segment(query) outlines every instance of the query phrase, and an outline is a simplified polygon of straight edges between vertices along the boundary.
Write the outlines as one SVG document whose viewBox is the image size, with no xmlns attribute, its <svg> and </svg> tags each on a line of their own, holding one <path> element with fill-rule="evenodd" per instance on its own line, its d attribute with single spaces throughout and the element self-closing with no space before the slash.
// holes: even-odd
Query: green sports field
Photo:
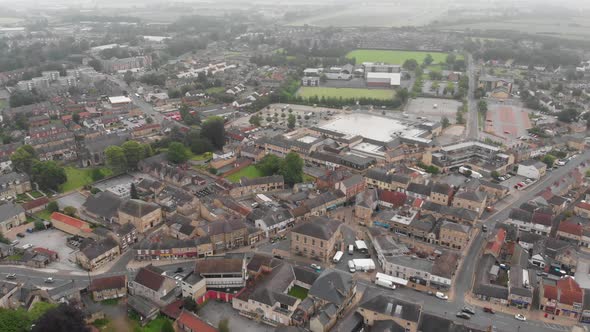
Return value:
<svg viewBox="0 0 590 332">
<path fill-rule="evenodd" d="M 319 97 L 334 98 L 350 99 L 353 98 L 370 98 L 384 100 L 388 100 L 393 98 L 396 92 L 392 90 L 380 89 L 345 88 L 316 87 L 302 87 L 298 90 L 297 94 L 303 98 L 309 98 L 315 96 Z"/>
<path fill-rule="evenodd" d="M 346 57 L 350 59 L 355 58 L 358 65 L 364 62 L 379 62 L 391 64 L 397 64 L 402 65 L 407 59 L 415 59 L 418 63 L 422 63 L 427 54 L 430 54 L 433 58 L 433 64 L 446 62 L 447 53 L 441 52 L 410 51 L 379 50 L 372 50 L 360 49 L 349 52 Z M 463 55 L 457 55 L 457 59 L 463 59 Z"/>
</svg>

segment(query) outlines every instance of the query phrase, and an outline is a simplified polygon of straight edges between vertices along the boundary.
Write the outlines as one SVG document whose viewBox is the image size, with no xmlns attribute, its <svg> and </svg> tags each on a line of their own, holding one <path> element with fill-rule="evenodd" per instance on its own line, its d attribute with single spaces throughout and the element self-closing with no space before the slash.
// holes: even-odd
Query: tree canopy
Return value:
<svg viewBox="0 0 590 332">
<path fill-rule="evenodd" d="M 135 141 L 127 141 L 121 145 L 127 162 L 127 168 L 135 170 L 139 162 L 144 158 L 145 150 L 142 145 Z"/>
<path fill-rule="evenodd" d="M 112 170 L 114 174 L 119 174 L 125 172 L 127 169 L 127 161 L 125 151 L 122 147 L 116 146 L 109 146 L 105 151 L 106 165 Z"/>
<path fill-rule="evenodd" d="M 202 125 L 201 136 L 208 139 L 212 143 L 214 147 L 218 149 L 222 149 L 225 143 L 225 135 L 224 122 L 223 118 L 219 117 L 209 117 Z"/>
<path fill-rule="evenodd" d="M 54 161 L 36 161 L 33 165 L 31 171 L 31 176 L 33 181 L 39 185 L 41 189 L 49 189 L 57 191 L 59 188 L 59 186 L 67 181 L 67 176 L 65 170 L 61 167 Z"/>
<path fill-rule="evenodd" d="M 290 185 L 303 182 L 303 168 L 304 162 L 298 154 L 294 152 L 289 152 L 286 156 L 280 170 L 284 178 L 285 182 Z"/>
<path fill-rule="evenodd" d="M 167 153 L 167 157 L 169 161 L 176 164 L 180 164 L 186 162 L 189 158 L 189 153 L 186 148 L 182 143 L 178 142 L 173 142 L 169 144 Z"/>
<path fill-rule="evenodd" d="M 34 326 L 31 331 L 34 332 L 86 332 L 91 330 L 86 325 L 83 313 L 78 309 L 72 306 L 64 304 L 60 304 L 60 305 L 47 311 L 36 321 Z"/>
<path fill-rule="evenodd" d="M 34 162 L 37 158 L 34 149 L 31 145 L 23 145 L 16 150 L 10 157 L 11 160 L 14 167 L 18 170 L 25 173 L 30 174 Z"/>
</svg>

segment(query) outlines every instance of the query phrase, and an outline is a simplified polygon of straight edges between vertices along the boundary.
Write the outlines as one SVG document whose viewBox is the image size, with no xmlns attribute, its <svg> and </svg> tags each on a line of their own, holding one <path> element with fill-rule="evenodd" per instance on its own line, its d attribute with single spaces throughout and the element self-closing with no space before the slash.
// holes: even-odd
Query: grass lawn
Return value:
<svg viewBox="0 0 590 332">
<path fill-rule="evenodd" d="M 346 56 L 348 58 L 355 58 L 358 65 L 364 62 L 381 62 L 391 64 L 397 64 L 402 65 L 407 59 L 415 59 L 420 65 L 428 53 L 433 57 L 434 63 L 441 63 L 446 61 L 447 53 L 441 52 L 411 51 L 380 50 L 373 50 L 360 49 L 349 52 Z M 463 59 L 463 56 L 458 54 L 456 59 Z"/>
<path fill-rule="evenodd" d="M 135 321 L 131 321 L 133 322 L 133 327 L 132 331 L 153 332 L 160 332 L 162 331 L 162 327 L 164 323 L 164 322 L 169 319 L 162 316 L 158 316 L 156 319 L 150 322 L 145 326 L 141 328 L 139 322 Z"/>
<path fill-rule="evenodd" d="M 293 286 L 288 293 L 290 295 L 300 299 L 303 300 L 307 297 L 308 293 L 308 290 L 299 286 Z"/>
<path fill-rule="evenodd" d="M 226 91 L 227 90 L 223 87 L 213 87 L 206 89 L 206 93 L 211 94 L 222 93 Z"/>
<path fill-rule="evenodd" d="M 83 168 L 66 167 L 65 169 L 67 177 L 67 182 L 63 184 L 60 188 L 60 192 L 66 192 L 77 189 L 81 188 L 85 185 L 93 183 L 94 181 L 91 176 L 92 170 L 91 168 Z M 111 170 L 107 168 L 101 168 L 102 172 L 105 177 L 112 174 Z"/>
<path fill-rule="evenodd" d="M 46 209 L 43 210 L 37 213 L 34 214 L 37 216 L 45 220 L 50 220 L 51 218 L 51 212 Z"/>
<path fill-rule="evenodd" d="M 5 108 L 3 107 L 7 106 L 7 102 L 4 100 L 0 100 L 0 109 Z"/>
<path fill-rule="evenodd" d="M 17 201 L 19 201 L 26 202 L 31 200 L 29 196 L 23 193 L 24 194 L 17 194 Z"/>
<path fill-rule="evenodd" d="M 251 179 L 254 178 L 262 177 L 264 175 L 253 165 L 251 165 L 235 173 L 228 176 L 227 179 L 232 182 L 237 183 L 241 178 L 242 177 L 246 177 Z"/>
<path fill-rule="evenodd" d="M 370 98 L 384 100 L 388 100 L 393 98 L 396 92 L 392 90 L 380 89 L 345 88 L 314 87 L 302 87 L 298 90 L 297 94 L 303 98 L 309 98 L 315 96 L 322 97 L 341 98 L 345 99 L 356 98 Z"/>
<path fill-rule="evenodd" d="M 200 155 L 192 155 L 192 151 L 190 160 L 197 161 L 201 161 L 205 160 L 210 159 L 212 158 L 212 154 L 211 152 L 207 152 Z"/>
<path fill-rule="evenodd" d="M 104 305 L 117 305 L 119 303 L 119 299 L 117 298 L 113 299 L 109 299 L 101 301 L 100 303 Z"/>
<path fill-rule="evenodd" d="M 303 182 L 305 183 L 309 182 L 313 182 L 315 181 L 315 177 L 312 176 L 307 174 L 303 174 Z"/>
<path fill-rule="evenodd" d="M 5 259 L 10 260 L 16 261 L 21 260 L 23 256 L 21 255 L 23 254 L 14 254 L 10 256 L 5 257 L 7 258 Z"/>
<path fill-rule="evenodd" d="M 38 198 L 43 197 L 43 193 L 42 195 L 39 191 L 34 190 L 28 193 L 35 198 Z"/>
</svg>

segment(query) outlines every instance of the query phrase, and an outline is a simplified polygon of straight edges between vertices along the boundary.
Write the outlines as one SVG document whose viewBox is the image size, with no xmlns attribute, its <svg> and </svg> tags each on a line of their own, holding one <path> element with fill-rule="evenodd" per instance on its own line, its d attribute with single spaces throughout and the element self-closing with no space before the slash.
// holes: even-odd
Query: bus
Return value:
<svg viewBox="0 0 590 332">
<path fill-rule="evenodd" d="M 392 285 L 407 286 L 408 281 L 404 279 L 396 277 L 391 276 L 383 273 L 378 272 L 376 275 L 375 284 L 379 280 L 383 282 L 391 283 Z"/>
<path fill-rule="evenodd" d="M 343 252 L 341 251 L 337 251 L 334 257 L 333 256 L 333 261 L 334 263 L 338 263 L 341 259 L 343 255 Z"/>
</svg>

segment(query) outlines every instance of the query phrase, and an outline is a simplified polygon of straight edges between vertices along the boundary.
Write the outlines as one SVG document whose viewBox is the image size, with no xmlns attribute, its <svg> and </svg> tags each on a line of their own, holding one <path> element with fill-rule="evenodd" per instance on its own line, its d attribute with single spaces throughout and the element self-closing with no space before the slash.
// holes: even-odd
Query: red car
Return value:
<svg viewBox="0 0 590 332">
<path fill-rule="evenodd" d="M 495 312 L 492 308 L 488 307 L 484 307 L 483 310 L 484 312 L 492 314 L 495 314 Z"/>
</svg>

